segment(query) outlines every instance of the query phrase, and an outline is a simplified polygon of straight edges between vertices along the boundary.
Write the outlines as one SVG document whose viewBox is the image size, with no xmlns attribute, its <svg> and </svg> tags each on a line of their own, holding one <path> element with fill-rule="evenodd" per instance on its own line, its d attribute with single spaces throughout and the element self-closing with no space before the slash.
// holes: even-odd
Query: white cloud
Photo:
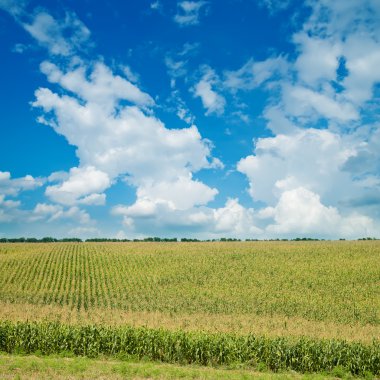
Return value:
<svg viewBox="0 0 380 380">
<path fill-rule="evenodd" d="M 67 172 L 63 171 L 58 171 L 50 174 L 48 178 L 48 182 L 55 182 L 64 181 L 68 179 L 69 175 Z"/>
<path fill-rule="evenodd" d="M 136 225 L 144 224 L 144 228 L 149 228 L 150 224 L 152 229 L 161 229 L 171 225 L 174 229 L 182 225 L 192 225 L 193 220 L 192 215 L 197 212 L 197 206 L 206 204 L 214 198 L 218 191 L 207 186 L 201 182 L 191 179 L 191 177 L 181 177 L 177 180 L 168 182 L 161 181 L 143 185 L 138 188 L 136 202 L 130 206 L 119 205 L 112 209 L 112 215 L 123 215 L 123 225 L 130 229 L 134 229 Z M 205 216 L 206 220 L 209 217 Z"/>
<path fill-rule="evenodd" d="M 342 53 L 342 47 L 340 42 L 316 37 L 310 37 L 305 31 L 294 35 L 294 42 L 298 44 L 300 51 L 300 53 L 295 63 L 295 69 L 296 69 L 300 80 L 308 84 L 313 85 L 317 84 L 321 80 L 325 81 L 336 80 L 339 63 L 339 59 Z"/>
<path fill-rule="evenodd" d="M 264 6 L 268 9 L 271 14 L 273 14 L 277 12 L 285 10 L 290 4 L 292 0 L 259 0 L 258 2 L 260 6 Z"/>
<path fill-rule="evenodd" d="M 162 8 L 162 3 L 161 5 L 160 1 L 156 0 L 158 1 L 155 1 L 150 4 L 150 8 L 154 10 L 158 10 Z"/>
<path fill-rule="evenodd" d="M 358 35 L 352 35 L 347 38 L 344 47 L 344 54 L 346 61 L 346 65 L 349 75 L 344 79 L 343 84 L 345 88 L 344 96 L 355 104 L 360 105 L 372 98 L 374 85 L 380 82 L 380 43 L 377 38 L 373 39 L 368 36 Z"/>
<path fill-rule="evenodd" d="M 323 117 L 330 120 L 345 121 L 357 120 L 359 116 L 358 112 L 352 104 L 344 101 L 340 101 L 331 96 L 310 89 L 305 87 L 299 86 L 284 85 L 283 90 L 283 96 L 286 113 L 296 116 L 303 116 L 308 118 L 317 117 Z"/>
<path fill-rule="evenodd" d="M 172 86 L 173 89 L 170 96 L 167 100 L 168 104 L 167 110 L 174 113 L 175 112 L 179 119 L 183 121 L 190 126 L 194 125 L 195 121 L 195 117 L 189 109 L 184 101 L 181 96 L 179 90 L 173 88 L 176 86 Z M 174 79 L 171 80 L 174 81 Z"/>
<path fill-rule="evenodd" d="M 15 178 L 11 178 L 10 172 L 4 172 L 0 171 L 0 223 L 9 223 L 18 220 L 23 221 L 26 213 L 20 208 L 22 203 L 18 200 L 8 199 L 8 197 L 16 197 L 25 191 L 31 191 L 36 189 L 44 184 L 45 180 L 41 178 L 35 178 L 30 175 L 27 175 L 23 177 Z"/>
<path fill-rule="evenodd" d="M 88 79 L 86 73 L 89 67 L 81 66 L 64 74 L 55 64 L 46 61 L 41 64 L 41 70 L 47 77 L 51 83 L 57 83 L 63 88 L 75 94 L 87 102 L 101 105 L 109 112 L 114 111 L 117 104 L 120 100 L 126 100 L 135 104 L 143 106 L 150 106 L 154 104 L 153 100 L 147 93 L 143 92 L 135 85 L 126 79 L 118 75 L 114 75 L 108 67 L 99 62 L 95 64 Z"/>
<path fill-rule="evenodd" d="M 160 181 L 140 187 L 137 192 L 138 198 L 154 200 L 162 203 L 165 202 L 170 208 L 182 210 L 190 208 L 197 205 L 207 204 L 209 201 L 213 200 L 218 191 L 207 186 L 201 182 L 194 180 L 189 176 L 187 177 L 180 177 L 175 181 L 166 182 L 164 181 Z"/>
<path fill-rule="evenodd" d="M 39 221 L 46 220 L 49 222 L 65 219 L 69 219 L 81 224 L 87 224 L 91 222 L 89 214 L 75 206 L 69 208 L 65 210 L 62 206 L 53 204 L 38 203 L 30 214 L 29 219 L 30 222 L 34 222 Z"/>
<path fill-rule="evenodd" d="M 166 56 L 165 59 L 165 64 L 168 69 L 168 72 L 170 76 L 174 79 L 185 76 L 187 74 L 187 70 L 186 66 L 187 62 L 186 60 L 176 60 L 170 56 Z"/>
<path fill-rule="evenodd" d="M 239 237 L 241 238 L 262 236 L 263 230 L 255 226 L 255 215 L 253 209 L 243 207 L 237 199 L 228 199 L 225 205 L 219 208 L 201 207 L 194 207 L 182 210 L 178 209 L 172 209 L 167 202 L 154 202 L 142 199 L 134 205 L 128 207 L 120 205 L 113 209 L 113 214 L 123 216 L 123 224 L 131 233 L 135 232 L 142 231 L 146 234 L 160 234 L 170 232 L 170 235 L 181 234 L 181 236 L 196 236 L 202 238 Z"/>
<path fill-rule="evenodd" d="M 0 194 L 0 223 L 5 223 L 13 221 L 17 216 L 20 212 L 19 211 L 19 207 L 21 203 L 20 201 L 8 200 L 5 199 L 5 195 L 4 194 Z"/>
<path fill-rule="evenodd" d="M 16 18 L 24 13 L 24 8 L 28 1 L 29 0 L 0 0 L 0 9 L 2 9 L 8 12 L 13 16 L 16 17 Z"/>
<path fill-rule="evenodd" d="M 42 110 L 39 121 L 54 128 L 56 132 L 64 136 L 70 144 L 76 147 L 79 164 L 68 172 L 54 172 L 47 178 L 50 183 L 45 192 L 47 197 L 58 204 L 39 203 L 29 219 L 38 220 L 43 217 L 55 220 L 76 217 L 84 223 L 90 222 L 88 214 L 76 206 L 81 205 L 105 204 L 105 190 L 120 178 L 125 177 L 128 184 L 134 186 L 137 192 L 137 202 L 129 207 L 132 214 L 146 203 L 177 210 L 181 210 L 204 204 L 213 199 L 218 191 L 192 178 L 193 173 L 205 168 L 215 168 L 223 166 L 219 160 L 211 157 L 211 143 L 202 138 L 196 126 L 192 124 L 194 118 L 182 102 L 177 106 L 178 116 L 191 125 L 185 129 L 166 128 L 162 122 L 153 116 L 154 99 L 138 87 L 139 77 L 128 66 L 120 67 L 121 74 L 116 74 L 102 62 L 86 62 L 76 54 L 86 46 L 91 45 L 89 29 L 72 13 L 66 13 L 64 19 L 57 19 L 40 9 L 31 16 L 22 9 L 21 16 L 14 17 L 52 56 L 50 62 L 44 61 L 39 68 L 46 75 L 49 82 L 60 87 L 56 93 L 47 88 L 40 88 L 35 92 L 36 98 L 32 105 Z M 207 4 L 203 1 L 183 1 L 177 4 L 179 12 L 175 20 L 182 25 L 198 24 L 201 9 Z M 178 54 L 181 58 L 193 52 L 197 45 L 185 44 L 183 50 Z M 169 62 L 172 70 L 178 72 L 179 66 L 174 62 Z M 153 2 L 152 9 L 160 9 L 160 2 Z M 57 56 L 69 58 L 63 60 Z"/>
<path fill-rule="evenodd" d="M 380 188 L 378 127 L 359 127 L 368 101 L 373 100 L 374 87 L 380 80 L 380 61 L 378 35 L 379 27 L 373 25 L 380 9 L 374 0 L 365 0 L 365 4 L 373 13 L 363 10 L 358 1 L 338 2 L 310 0 L 311 17 L 293 39 L 296 46 L 295 58 L 280 55 L 259 61 L 250 59 L 237 71 L 223 71 L 221 77 L 205 65 L 198 81 L 191 90 L 194 96 L 200 98 L 207 114 L 223 114 L 227 102 L 221 91 L 229 90 L 236 101 L 240 90 L 269 90 L 271 97 L 262 114 L 274 136 L 258 139 L 253 154 L 240 160 L 236 168 L 248 177 L 252 198 L 267 204 L 260 210 L 243 207 L 237 199 L 229 199 L 224 206 L 216 208 L 207 207 L 208 203 L 216 198 L 217 190 L 194 178 L 194 173 L 202 169 L 221 166 L 211 155 L 211 143 L 202 138 L 185 103 L 179 100 L 173 111 L 191 126 L 182 129 L 168 128 L 154 115 L 155 100 L 140 87 L 138 75 L 127 66 L 119 67 L 120 73 L 114 72 L 102 62 L 87 63 L 75 55 L 88 40 L 89 30 L 72 14 L 67 14 L 65 19 L 57 20 L 45 12 L 36 13 L 23 27 L 52 54 L 51 62 L 42 62 L 41 70 L 57 90 L 42 88 L 37 90 L 34 105 L 42 110 L 40 120 L 53 128 L 76 148 L 79 164 L 68 172 L 51 173 L 45 195 L 58 204 L 39 203 L 31 213 L 30 220 L 76 220 L 83 224 L 91 223 L 89 215 L 77 205 L 105 204 L 105 190 L 122 178 L 136 189 L 136 200 L 133 204 L 116 206 L 112 212 L 123 219 L 124 227 L 130 231 L 141 232 L 180 231 L 206 237 L 215 236 L 260 237 L 303 234 L 334 237 L 354 237 L 375 233 L 376 223 L 367 215 L 351 210 L 356 205 L 374 202 L 373 193 Z M 36 179 L 24 177 L 17 185 L 8 174 L 0 173 L 0 219 L 7 220 L 14 218 L 20 205 L 18 201 L 6 199 L 5 195 L 16 195 Z M 176 94 L 176 81 L 187 80 L 188 65 L 186 55 L 191 49 L 190 44 L 174 57 L 168 56 L 166 63 L 172 82 L 172 91 Z M 201 1 L 180 1 L 175 21 L 183 26 L 197 24 L 207 2 Z M 161 3 L 154 2 L 151 9 L 157 9 Z M 271 8 L 275 2 L 265 1 Z M 68 65 L 62 57 L 70 58 Z M 319 129 L 322 121 L 326 129 Z"/>
<path fill-rule="evenodd" d="M 378 0 L 361 0 L 339 1 L 333 2 L 329 0 L 312 0 L 308 2 L 312 9 L 311 15 L 309 19 L 304 25 L 304 29 L 310 33 L 318 34 L 325 38 L 338 35 L 343 37 L 351 33 L 355 33 L 370 30 L 374 35 L 378 34 L 380 27 L 378 21 L 380 14 L 380 6 Z"/>
<path fill-rule="evenodd" d="M 88 167 L 72 168 L 70 170 L 68 179 L 59 184 L 50 186 L 47 187 L 45 193 L 52 201 L 66 205 L 83 204 L 89 205 L 93 204 L 97 205 L 105 203 L 105 195 L 101 193 L 110 186 L 111 182 L 107 174 L 91 166 Z"/>
<path fill-rule="evenodd" d="M 122 67 L 122 70 L 128 80 L 132 83 L 138 83 L 140 80 L 140 75 L 133 71 L 132 70 L 128 65 L 126 65 Z"/>
<path fill-rule="evenodd" d="M 304 31 L 296 35 L 295 40 L 298 44 L 300 52 L 296 65 L 300 78 L 307 83 L 314 84 L 318 80 L 340 80 L 337 76 L 338 63 L 342 60 L 345 64 L 346 74 L 341 84 L 343 88 L 342 97 L 359 109 L 364 103 L 372 98 L 374 85 L 380 82 L 380 56 L 379 52 L 380 44 L 378 37 L 380 30 L 380 25 L 378 21 L 380 16 L 380 9 L 379 2 L 375 0 L 355 0 L 343 2 L 332 2 L 324 0 L 319 2 L 311 1 L 312 13 L 310 19 L 304 26 Z"/>
<path fill-rule="evenodd" d="M 56 20 L 49 14 L 43 11 L 36 14 L 33 18 L 31 23 L 23 23 L 24 28 L 37 40 L 40 45 L 48 49 L 49 52 L 53 55 L 70 56 L 78 49 L 82 49 L 88 40 L 90 33 L 88 29 L 77 17 L 74 13 L 66 13 L 64 20 Z"/>
<path fill-rule="evenodd" d="M 237 199 L 229 199 L 226 203 L 224 207 L 213 210 L 213 215 L 215 226 L 215 230 L 212 232 L 229 234 L 231 236 L 246 237 L 252 235 L 256 235 L 263 233 L 259 228 L 255 226 L 254 213 L 253 209 L 245 208 L 241 205 L 239 203 Z"/>
<path fill-rule="evenodd" d="M 192 174 L 202 169 L 222 166 L 220 161 L 210 157 L 211 142 L 203 140 L 195 124 L 183 129 L 167 129 L 162 122 L 153 116 L 154 100 L 136 85 L 121 76 L 114 73 L 103 63 L 85 64 L 78 59 L 79 65 L 70 64 L 64 69 L 51 62 L 42 62 L 41 69 L 51 83 L 58 84 L 61 90 L 59 94 L 45 88 L 38 88 L 33 106 L 42 109 L 43 113 L 39 120 L 55 129 L 57 133 L 63 135 L 70 144 L 77 147 L 76 153 L 80 162 L 78 168 L 72 168 L 69 173 L 53 173 L 48 180 L 55 183 L 47 187 L 45 193 L 52 201 L 70 206 L 96 204 L 104 204 L 105 198 L 104 191 L 124 175 L 128 184 L 137 188 L 137 204 L 129 206 L 132 211 L 140 207 L 142 201 L 155 204 L 163 204 L 172 209 L 183 209 L 204 204 L 213 199 L 218 192 L 203 183 L 192 179 Z M 191 121 L 182 106 L 182 118 Z M 131 79 L 131 72 L 124 70 L 124 74 Z"/>
<path fill-rule="evenodd" d="M 343 129 L 354 125 L 366 111 L 365 102 L 373 100 L 374 87 L 380 82 L 380 43 L 378 39 L 380 28 L 378 21 L 380 14 L 378 2 L 371 0 L 355 0 L 344 2 L 318 1 L 310 0 L 307 5 L 311 7 L 311 16 L 302 29 L 294 34 L 292 39 L 296 47 L 296 57 L 293 61 L 282 56 L 257 62 L 251 59 L 237 71 L 224 71 L 224 86 L 235 93 L 239 90 L 250 90 L 263 86 L 271 91 L 272 99 L 277 98 L 276 106 L 268 105 L 266 111 L 276 109 L 275 114 L 263 114 L 269 121 L 268 128 L 275 132 L 290 132 L 291 125 L 303 127 L 317 125 L 321 119 L 339 126 Z M 273 9 L 274 3 L 266 2 L 269 7 Z M 280 117 L 285 124 L 284 128 L 280 123 Z M 280 85 L 280 93 L 274 91 Z"/>
<path fill-rule="evenodd" d="M 146 177 L 152 180 L 174 178 L 192 171 L 197 171 L 210 165 L 207 158 L 210 152 L 208 145 L 202 140 L 197 128 L 193 126 L 183 129 L 168 129 L 157 119 L 142 112 L 139 108 L 132 106 L 125 107 L 120 110 L 118 115 L 110 114 L 104 110 L 101 104 L 89 103 L 82 105 L 74 98 L 67 96 L 59 96 L 46 89 L 41 89 L 36 92 L 37 99 L 34 105 L 43 107 L 46 112 L 54 111 L 56 118 L 51 124 L 57 132 L 65 136 L 71 144 L 77 146 L 77 153 L 82 166 L 92 166 L 108 174 L 110 179 L 127 172 L 131 177 L 131 182 L 137 186 Z"/>
<path fill-rule="evenodd" d="M 182 120 L 188 124 L 190 125 L 194 124 L 195 118 L 190 112 L 184 105 L 180 103 L 178 106 L 177 111 L 177 116 Z"/>
<path fill-rule="evenodd" d="M 20 192 L 29 190 L 33 190 L 37 188 L 42 186 L 45 180 L 41 178 L 35 178 L 31 175 L 27 175 L 23 177 L 12 179 L 10 172 L 4 172 L 0 171 L 0 195 L 4 195 L 17 196 Z"/>
<path fill-rule="evenodd" d="M 101 236 L 103 237 L 98 229 L 94 227 L 77 227 L 68 231 L 68 236 L 77 237 L 84 239 L 86 239 L 90 237 L 96 237 Z"/>
<path fill-rule="evenodd" d="M 218 82 L 218 79 L 214 71 L 208 67 L 203 68 L 204 73 L 200 81 L 194 86 L 193 91 L 195 97 L 200 97 L 204 108 L 207 110 L 205 115 L 209 115 L 213 113 L 218 115 L 223 114 L 226 103 L 226 101 L 224 97 L 216 92 L 214 89 Z"/>
<path fill-rule="evenodd" d="M 246 175 L 250 184 L 249 191 L 253 199 L 265 202 L 268 206 L 256 213 L 256 225 L 264 228 L 267 236 L 295 237 L 304 234 L 311 236 L 330 238 L 338 237 L 355 238 L 363 236 L 376 236 L 376 231 L 379 227 L 376 212 L 380 200 L 374 196 L 373 190 L 380 188 L 379 169 L 377 164 L 370 166 L 369 162 L 379 163 L 379 129 L 372 130 L 366 143 L 361 140 L 363 132 L 358 132 L 342 136 L 329 130 L 311 129 L 294 129 L 290 135 L 280 134 L 274 137 L 257 139 L 254 154 L 239 161 L 237 169 Z"/>
<path fill-rule="evenodd" d="M 12 52 L 16 53 L 21 54 L 29 48 L 27 45 L 20 43 L 18 43 L 13 47 Z"/>
<path fill-rule="evenodd" d="M 201 9 L 208 3 L 205 1 L 180 1 L 178 4 L 178 13 L 174 17 L 174 21 L 181 26 L 187 26 L 199 24 L 200 13 Z"/>
<path fill-rule="evenodd" d="M 280 75 L 283 79 L 286 75 L 288 70 L 288 63 L 284 57 L 279 56 L 275 58 L 269 58 L 263 61 L 256 61 L 251 59 L 239 69 L 235 71 L 224 71 L 224 80 L 223 85 L 230 90 L 234 92 L 238 90 L 251 90 L 260 86 L 269 80 L 274 78 L 275 76 Z"/>
<path fill-rule="evenodd" d="M 0 206 L 3 206 L 7 208 L 12 208 L 19 207 L 21 203 L 20 201 L 9 200 L 5 200 L 5 196 L 1 194 L 0 195 Z"/>
<path fill-rule="evenodd" d="M 254 153 L 238 161 L 237 169 L 248 177 L 250 194 L 254 200 L 263 202 L 268 205 L 255 214 L 256 224 L 264 229 L 266 235 L 293 237 L 300 234 L 323 237 L 345 237 L 352 238 L 375 235 L 379 227 L 377 210 L 380 200 L 376 194 L 380 188 L 379 126 L 375 125 L 364 125 L 363 118 L 367 115 L 366 102 L 374 100 L 374 87 L 380 82 L 379 25 L 380 5 L 372 0 L 341 2 L 321 1 L 309 1 L 312 11 L 310 18 L 301 31 L 294 35 L 293 41 L 297 46 L 297 57 L 288 63 L 289 76 L 263 75 L 264 81 L 256 80 L 252 73 L 253 59 L 236 72 L 225 72 L 226 83 L 232 89 L 252 89 L 265 83 L 272 89 L 277 84 L 280 91 L 274 95 L 262 114 L 274 136 L 256 139 Z M 328 129 L 320 129 L 322 120 Z"/>
<path fill-rule="evenodd" d="M 120 205 L 113 208 L 112 213 L 115 215 L 123 215 L 129 217 L 137 217 L 142 218 L 147 217 L 151 217 L 155 216 L 157 208 L 157 203 L 153 201 L 148 198 L 144 199 L 140 199 L 131 206 L 124 206 Z"/>
<path fill-rule="evenodd" d="M 34 183 L 29 176 L 17 179 L 10 179 L 9 173 L 5 172 L 0 172 L 0 182 L 3 186 L 7 180 L 12 183 L 2 187 L 0 194 L 0 223 L 21 222 L 23 223 L 28 222 L 40 222 L 44 220 L 50 222 L 58 220 L 71 220 L 81 224 L 88 224 L 92 222 L 88 213 L 76 207 L 71 207 L 65 210 L 62 206 L 54 204 L 38 203 L 32 210 L 22 209 L 20 200 L 12 200 L 6 199 L 6 195 L 16 197 L 20 192 L 34 189 L 37 187 L 42 185 L 42 183 Z"/>
<path fill-rule="evenodd" d="M 298 132 L 297 126 L 290 120 L 286 116 L 284 111 L 278 106 L 268 106 L 263 113 L 264 118 L 267 120 L 267 128 L 271 130 L 275 135 L 280 134 L 290 134 Z"/>
<path fill-rule="evenodd" d="M 326 130 L 312 129 L 305 129 L 291 135 L 280 135 L 270 138 L 265 138 L 257 140 L 254 154 L 243 159 L 237 164 L 237 169 L 248 177 L 250 184 L 250 194 L 256 200 L 260 200 L 272 205 L 283 191 L 302 186 L 318 194 L 330 204 L 335 204 L 339 201 L 356 193 L 360 192 L 359 184 L 352 180 L 350 174 L 342 169 L 347 160 L 355 154 L 358 142 L 342 139 L 339 135 Z"/>
<path fill-rule="evenodd" d="M 189 78 L 188 75 L 189 69 L 188 65 L 191 57 L 197 53 L 199 47 L 199 43 L 185 43 L 180 50 L 166 54 L 164 62 L 167 68 L 167 71 L 170 78 L 170 87 L 172 91 L 170 95 L 167 99 L 169 105 L 167 109 L 170 112 L 175 112 L 179 118 L 189 125 L 195 124 L 195 117 L 189 109 L 182 97 L 179 89 L 178 88 L 178 82 L 188 82 Z"/>
<path fill-rule="evenodd" d="M 333 207 L 328 207 L 322 204 L 319 196 L 311 191 L 301 187 L 290 190 L 284 191 L 281 196 L 276 206 L 271 210 L 275 223 L 270 225 L 266 229 L 267 233 L 275 235 L 285 235 L 296 236 L 304 235 L 324 237 L 333 237 L 356 238 L 376 234 L 376 230 L 373 221 L 368 217 L 354 214 L 344 217 Z"/>
</svg>

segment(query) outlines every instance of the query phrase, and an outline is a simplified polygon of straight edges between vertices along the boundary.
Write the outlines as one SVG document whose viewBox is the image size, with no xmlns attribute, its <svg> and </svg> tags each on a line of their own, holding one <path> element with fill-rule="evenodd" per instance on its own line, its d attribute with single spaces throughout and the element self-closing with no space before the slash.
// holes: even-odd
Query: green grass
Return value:
<svg viewBox="0 0 380 380">
<path fill-rule="evenodd" d="M 48 356 L 43 357 L 0 354 L 0 379 L 26 379 L 30 380 L 51 379 L 161 379 L 206 379 L 237 380 L 260 379 L 265 380 L 296 379 L 311 380 L 334 379 L 338 378 L 350 379 L 354 378 L 349 374 L 338 370 L 331 373 L 302 375 L 291 372 L 275 373 L 261 372 L 246 369 L 226 368 L 213 368 L 194 366 L 182 366 L 146 361 L 121 361 L 105 359 L 98 360 L 80 357 L 73 358 Z"/>
</svg>

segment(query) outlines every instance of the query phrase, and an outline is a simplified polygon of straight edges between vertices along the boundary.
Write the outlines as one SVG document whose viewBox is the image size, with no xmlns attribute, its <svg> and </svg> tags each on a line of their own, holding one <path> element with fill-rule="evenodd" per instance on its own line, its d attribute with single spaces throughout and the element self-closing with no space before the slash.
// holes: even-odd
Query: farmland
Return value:
<svg viewBox="0 0 380 380">
<path fill-rule="evenodd" d="M 380 337 L 380 243 L 376 241 L 343 242 L 250 242 L 196 243 L 88 243 L 0 244 L 0 318 L 15 325 L 20 321 L 54 321 L 60 325 L 85 326 L 89 325 L 138 328 L 165 329 L 168 334 L 182 332 L 187 334 L 204 333 L 223 336 L 235 342 L 234 337 L 252 335 L 267 337 L 272 343 L 281 337 L 293 343 L 300 339 L 310 339 L 315 342 L 337 339 L 374 348 L 372 340 Z"/>
</svg>

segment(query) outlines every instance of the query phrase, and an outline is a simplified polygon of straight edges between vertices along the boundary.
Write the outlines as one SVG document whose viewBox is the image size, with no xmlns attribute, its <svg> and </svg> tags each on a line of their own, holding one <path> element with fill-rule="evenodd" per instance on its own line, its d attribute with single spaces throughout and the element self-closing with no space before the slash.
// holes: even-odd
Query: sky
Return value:
<svg viewBox="0 0 380 380">
<path fill-rule="evenodd" d="M 380 2 L 376 0 L 193 0 L 92 1 L 88 0 L 0 0 L 0 237 L 97 237 L 140 238 L 149 236 L 209 239 L 225 237 L 259 239 L 309 237 L 330 239 L 370 237 L 380 237 Z"/>
</svg>

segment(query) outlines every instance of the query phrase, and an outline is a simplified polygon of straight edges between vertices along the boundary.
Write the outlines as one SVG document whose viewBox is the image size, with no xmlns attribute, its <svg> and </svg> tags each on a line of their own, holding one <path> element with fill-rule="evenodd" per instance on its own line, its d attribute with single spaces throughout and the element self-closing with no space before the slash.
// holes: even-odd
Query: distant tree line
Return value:
<svg viewBox="0 0 380 380">
<path fill-rule="evenodd" d="M 82 239 L 78 238 L 65 238 L 59 239 L 51 237 L 44 237 L 40 239 L 34 238 L 26 238 L 22 237 L 20 238 L 0 238 L 0 243 L 40 243 L 61 242 L 82 242 Z"/>
<path fill-rule="evenodd" d="M 18 238 L 0 238 L 0 243 L 40 243 L 63 242 L 111 242 L 179 242 L 218 242 L 216 241 L 225 242 L 239 242 L 243 239 L 231 238 L 227 238 L 223 237 L 219 239 L 212 239 L 202 240 L 194 238 L 183 238 L 179 239 L 175 238 L 171 238 L 149 237 L 141 239 L 127 239 L 105 238 L 92 238 L 84 240 L 75 237 L 69 238 L 65 238 L 59 239 L 51 237 L 44 237 L 40 239 L 34 238 L 27 238 L 22 237 Z M 279 239 L 280 238 L 272 239 L 245 239 L 245 241 L 307 241 L 325 241 L 325 239 L 312 238 L 308 237 L 298 237 L 293 239 L 285 239 L 287 238 Z M 379 240 L 378 238 L 372 237 L 363 237 L 363 238 L 356 239 L 360 241 L 371 240 Z M 346 240 L 341 238 L 340 241 Z"/>
<path fill-rule="evenodd" d="M 106 238 L 93 238 L 87 239 L 84 241 L 89 242 L 176 242 L 179 240 L 176 238 L 168 238 L 150 237 L 146 237 L 148 238 L 138 239 L 126 239 Z"/>
</svg>

